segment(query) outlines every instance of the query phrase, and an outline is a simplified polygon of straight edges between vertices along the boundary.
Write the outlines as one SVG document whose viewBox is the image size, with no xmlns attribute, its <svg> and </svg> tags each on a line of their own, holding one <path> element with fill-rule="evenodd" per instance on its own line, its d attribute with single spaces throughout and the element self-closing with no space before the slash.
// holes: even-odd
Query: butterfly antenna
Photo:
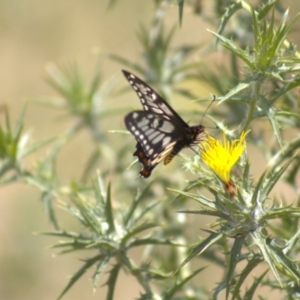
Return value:
<svg viewBox="0 0 300 300">
<path fill-rule="evenodd" d="M 213 99 L 207 107 L 202 117 L 200 124 L 202 124 L 203 119 L 205 116 L 208 110 L 216 99 L 216 97 L 217 96 L 213 95 Z"/>
<path fill-rule="evenodd" d="M 200 154 L 195 150 L 195 149 L 190 146 L 188 147 L 193 151 L 198 155 Z"/>
</svg>

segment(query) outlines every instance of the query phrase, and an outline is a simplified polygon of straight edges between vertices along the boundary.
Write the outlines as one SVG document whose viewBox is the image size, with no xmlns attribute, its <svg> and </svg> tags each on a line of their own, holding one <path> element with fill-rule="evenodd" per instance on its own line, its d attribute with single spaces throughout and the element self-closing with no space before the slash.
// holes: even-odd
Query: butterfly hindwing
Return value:
<svg viewBox="0 0 300 300">
<path fill-rule="evenodd" d="M 151 174 L 152 170 L 154 169 L 157 164 L 152 165 L 150 164 L 151 162 L 149 158 L 145 152 L 144 151 L 139 142 L 138 142 L 136 146 L 136 150 L 133 155 L 138 157 L 139 162 L 143 164 L 143 168 L 140 172 L 140 175 L 145 178 L 148 178 Z"/>
<path fill-rule="evenodd" d="M 138 142 L 136 146 L 136 150 L 133 155 L 138 157 L 139 162 L 143 164 L 143 168 L 140 172 L 140 175 L 145 178 L 148 178 L 151 174 L 152 171 L 160 161 L 164 158 L 164 163 L 165 165 L 169 163 L 173 158 L 175 154 L 173 154 L 174 149 L 172 148 L 173 144 L 168 145 L 168 146 L 164 151 L 159 153 L 159 154 L 155 159 L 151 160 L 149 158 L 146 153 L 145 153 L 143 148 L 139 142 Z M 165 152 L 169 153 L 171 154 L 165 154 L 167 153 Z"/>
<path fill-rule="evenodd" d="M 134 135 L 136 139 L 144 150 L 145 154 L 152 160 L 156 158 L 167 146 L 175 142 L 181 138 L 180 131 L 177 130 L 176 125 L 164 119 L 159 115 L 158 116 L 152 113 L 145 111 L 136 111 L 128 114 L 125 118 L 125 124 L 128 130 Z"/>
</svg>

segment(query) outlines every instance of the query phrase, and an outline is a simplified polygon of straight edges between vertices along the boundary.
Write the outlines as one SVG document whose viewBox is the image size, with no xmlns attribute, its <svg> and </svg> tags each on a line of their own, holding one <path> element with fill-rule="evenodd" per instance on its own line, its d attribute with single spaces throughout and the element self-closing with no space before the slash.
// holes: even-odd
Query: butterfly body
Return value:
<svg viewBox="0 0 300 300">
<path fill-rule="evenodd" d="M 123 71 L 125 76 L 139 97 L 144 110 L 136 111 L 129 113 L 125 118 L 125 124 L 127 128 L 134 136 L 137 141 L 136 150 L 133 155 L 138 157 L 139 162 L 143 164 L 143 168 L 140 172 L 140 175 L 145 178 L 149 177 L 152 171 L 160 161 L 164 160 L 165 165 L 171 162 L 174 157 L 184 148 L 196 145 L 206 136 L 205 127 L 201 125 L 189 126 L 172 108 L 162 97 L 143 81 L 131 73 Z"/>
</svg>

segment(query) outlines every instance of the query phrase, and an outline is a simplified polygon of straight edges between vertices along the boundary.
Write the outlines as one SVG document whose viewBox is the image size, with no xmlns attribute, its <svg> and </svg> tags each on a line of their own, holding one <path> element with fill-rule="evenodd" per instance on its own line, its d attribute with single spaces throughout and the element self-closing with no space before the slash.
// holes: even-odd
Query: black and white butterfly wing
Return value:
<svg viewBox="0 0 300 300">
<path fill-rule="evenodd" d="M 126 78 L 131 85 L 134 90 L 137 94 L 145 111 L 148 111 L 161 116 L 163 118 L 172 122 L 176 122 L 178 125 L 177 131 L 178 130 L 182 131 L 185 128 L 189 127 L 188 125 L 173 109 L 159 94 L 143 81 L 139 78 L 133 74 L 127 71 L 122 70 Z"/>
<path fill-rule="evenodd" d="M 150 112 L 146 111 L 135 111 L 128 114 L 125 118 L 125 124 L 127 128 L 134 136 L 143 149 L 145 153 L 150 160 L 154 160 L 160 157 L 160 153 L 161 153 L 168 149 L 182 137 L 181 131 L 177 128 L 176 123 L 172 123 L 165 119 L 160 115 L 154 114 Z"/>
<path fill-rule="evenodd" d="M 178 129 L 177 131 L 176 125 L 163 118 L 159 115 L 146 111 L 136 111 L 128 114 L 125 118 L 125 124 L 128 130 L 133 134 L 137 141 L 136 150 L 133 155 L 138 157 L 139 162 L 143 164 L 143 168 L 140 172 L 140 175 L 146 178 L 150 176 L 152 171 L 155 167 L 155 166 L 172 152 L 177 141 L 181 139 L 182 135 Z M 166 162 L 165 160 L 165 164 L 170 162 L 172 158 Z"/>
<path fill-rule="evenodd" d="M 142 104 L 144 110 L 131 112 L 125 118 L 125 124 L 127 128 L 134 136 L 137 141 L 136 150 L 133 155 L 138 157 L 139 162 L 143 163 L 143 168 L 140 172 L 140 175 L 146 178 L 150 176 L 152 171 L 159 162 L 164 160 L 164 164 L 168 164 L 176 154 L 186 147 L 190 147 L 198 143 L 205 136 L 204 127 L 200 125 L 190 127 L 171 107 L 164 99 L 142 80 L 127 71 L 123 71 L 125 76 L 137 94 Z"/>
</svg>

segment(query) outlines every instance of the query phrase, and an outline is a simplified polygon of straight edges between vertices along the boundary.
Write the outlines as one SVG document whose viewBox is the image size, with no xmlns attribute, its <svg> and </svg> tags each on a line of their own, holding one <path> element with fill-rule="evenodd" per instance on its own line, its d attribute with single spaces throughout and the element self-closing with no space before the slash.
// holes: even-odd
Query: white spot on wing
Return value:
<svg viewBox="0 0 300 300">
<path fill-rule="evenodd" d="M 168 144 L 170 143 L 171 139 L 171 137 L 167 136 L 163 139 L 162 144 L 163 148 L 164 147 Z"/>
<path fill-rule="evenodd" d="M 151 128 L 144 133 L 148 136 L 150 136 L 154 131 L 154 129 Z"/>
<path fill-rule="evenodd" d="M 154 132 L 148 136 L 149 140 L 153 140 L 158 134 L 159 136 L 159 132 Z"/>
<path fill-rule="evenodd" d="M 141 121 L 138 122 L 137 125 L 139 128 L 144 127 L 142 126 L 147 126 L 149 124 L 149 120 L 146 118 L 142 118 Z"/>
<path fill-rule="evenodd" d="M 159 107 L 160 105 L 160 107 L 164 112 L 170 116 L 172 116 L 173 115 L 169 108 L 167 107 L 165 103 L 160 103 Z"/>
<path fill-rule="evenodd" d="M 159 120 L 158 119 L 154 119 L 151 125 L 152 128 L 158 128 L 159 124 Z"/>
<path fill-rule="evenodd" d="M 162 114 L 162 111 L 159 109 L 155 107 L 152 107 L 152 111 L 153 111 L 158 114 Z"/>
<path fill-rule="evenodd" d="M 161 134 L 159 135 L 152 140 L 152 143 L 156 144 L 162 140 L 165 135 Z"/>
<path fill-rule="evenodd" d="M 145 98 L 149 103 L 149 105 L 154 106 L 155 105 L 156 107 L 156 105 L 153 101 L 153 100 L 150 96 L 146 95 L 145 94 Z"/>
<path fill-rule="evenodd" d="M 139 89 L 141 93 L 146 94 L 147 94 L 147 87 L 141 83 L 140 83 L 138 84 L 137 85 L 137 86 Z"/>
</svg>

